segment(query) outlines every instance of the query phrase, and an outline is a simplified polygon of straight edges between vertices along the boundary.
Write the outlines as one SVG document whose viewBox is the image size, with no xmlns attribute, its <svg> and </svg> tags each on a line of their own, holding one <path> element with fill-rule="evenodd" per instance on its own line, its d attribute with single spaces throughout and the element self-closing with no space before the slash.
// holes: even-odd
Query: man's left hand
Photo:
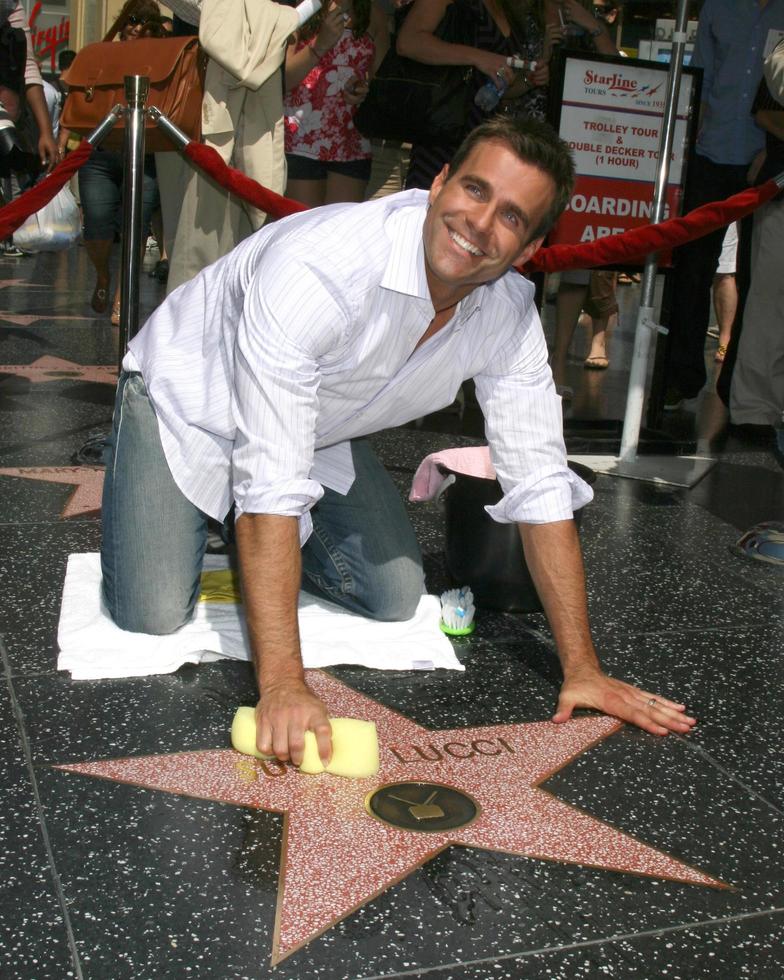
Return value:
<svg viewBox="0 0 784 980">
<path fill-rule="evenodd" d="M 570 676 L 562 685 L 557 708 L 552 720 L 557 723 L 563 723 L 571 717 L 574 708 L 590 708 L 633 724 L 653 734 L 666 735 L 671 732 L 687 734 L 697 722 L 685 713 L 685 706 L 612 678 L 596 669 Z"/>
</svg>

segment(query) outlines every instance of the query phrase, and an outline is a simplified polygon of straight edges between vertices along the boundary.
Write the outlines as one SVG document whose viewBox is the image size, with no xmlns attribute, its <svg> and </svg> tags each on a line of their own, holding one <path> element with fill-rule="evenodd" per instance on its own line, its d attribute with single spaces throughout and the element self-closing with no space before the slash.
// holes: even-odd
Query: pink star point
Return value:
<svg viewBox="0 0 784 980">
<path fill-rule="evenodd" d="M 27 365 L 0 365 L 0 373 L 26 378 L 33 384 L 50 382 L 64 379 L 84 381 L 115 385 L 117 380 L 117 369 L 110 365 L 84 365 L 52 356 L 46 355 Z"/>
<path fill-rule="evenodd" d="M 75 466 L 65 467 L 0 468 L 0 475 L 55 483 L 74 484 L 75 489 L 68 499 L 60 515 L 62 519 L 100 511 L 103 485 L 105 472 L 103 467 Z"/>
<path fill-rule="evenodd" d="M 32 283 L 25 279 L 14 278 L 10 279 L 0 279 L 0 289 L 3 289 L 13 287 L 21 287 L 27 289 L 37 289 L 50 288 L 45 285 Z"/>
<path fill-rule="evenodd" d="M 12 311 L 4 311 L 0 310 L 0 321 L 5 321 L 4 323 L 0 323 L 0 327 L 9 325 L 16 326 L 31 326 L 43 321 L 47 323 L 55 321 L 83 321 L 95 319 L 92 317 L 85 316 L 74 314 L 36 313 L 25 314 Z"/>
<path fill-rule="evenodd" d="M 56 768 L 174 793 L 284 813 L 284 840 L 272 957 L 274 966 L 451 845 L 480 848 L 538 859 L 583 865 L 713 887 L 726 887 L 723 883 L 597 819 L 539 788 L 539 784 L 578 756 L 619 729 L 622 724 L 608 717 L 580 717 L 560 726 L 547 722 L 431 731 L 319 672 L 309 672 L 309 684 L 329 706 L 330 714 L 375 720 L 381 748 L 381 769 L 375 777 L 353 781 L 328 775 L 307 776 L 288 766 L 251 759 L 228 749 L 70 764 Z M 371 816 L 364 805 L 367 795 L 388 783 L 417 781 L 451 786 L 472 796 L 482 809 L 476 819 L 465 827 L 427 834 L 394 827 Z"/>
</svg>

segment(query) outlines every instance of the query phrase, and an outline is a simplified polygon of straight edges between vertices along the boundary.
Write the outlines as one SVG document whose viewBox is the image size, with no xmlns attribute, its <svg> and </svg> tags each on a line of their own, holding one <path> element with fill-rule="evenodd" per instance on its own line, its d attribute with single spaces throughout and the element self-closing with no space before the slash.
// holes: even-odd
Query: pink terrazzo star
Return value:
<svg viewBox="0 0 784 980">
<path fill-rule="evenodd" d="M 0 365 L 0 374 L 8 374 L 26 378 L 34 384 L 68 379 L 115 385 L 117 380 L 117 368 L 111 365 L 83 365 L 56 357 L 46 355 L 27 365 Z"/>
<path fill-rule="evenodd" d="M 376 721 L 381 749 L 381 768 L 376 777 L 353 781 L 329 775 L 309 776 L 276 762 L 265 763 L 226 749 L 62 765 L 60 769 L 179 794 L 284 813 L 283 847 L 272 961 L 278 963 L 452 844 L 488 849 L 540 859 L 579 864 L 715 887 L 726 885 L 557 799 L 538 785 L 590 747 L 621 728 L 621 723 L 606 717 L 582 717 L 560 726 L 550 722 L 430 731 L 322 673 L 309 671 L 309 683 L 326 702 L 333 717 L 345 716 Z M 384 785 L 404 780 L 446 784 L 470 794 L 482 807 L 478 818 L 468 826 L 438 834 L 397 829 L 372 817 L 365 808 L 366 795 Z"/>
<path fill-rule="evenodd" d="M 25 279 L 14 278 L 10 279 L 0 279 L 0 290 L 15 287 L 22 287 L 26 289 L 49 289 L 50 287 L 44 284 L 38 284 L 32 283 Z"/>
<path fill-rule="evenodd" d="M 93 320 L 94 317 L 72 314 L 37 313 L 29 314 L 25 314 L 14 311 L 4 311 L 0 310 L 0 321 L 17 326 L 30 326 L 41 321 L 77 320 L 82 321 Z"/>
<path fill-rule="evenodd" d="M 76 466 L 67 467 L 0 468 L 0 476 L 10 476 L 47 482 L 71 484 L 75 486 L 75 490 L 69 497 L 60 515 L 62 519 L 100 511 L 105 470 L 103 467 Z"/>
</svg>

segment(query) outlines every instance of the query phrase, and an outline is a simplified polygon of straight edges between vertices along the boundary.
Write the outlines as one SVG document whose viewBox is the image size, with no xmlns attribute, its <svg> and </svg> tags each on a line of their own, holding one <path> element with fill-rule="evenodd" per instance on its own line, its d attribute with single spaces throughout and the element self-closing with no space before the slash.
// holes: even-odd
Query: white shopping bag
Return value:
<svg viewBox="0 0 784 980">
<path fill-rule="evenodd" d="M 81 232 L 81 223 L 78 205 L 69 187 L 65 185 L 53 199 L 36 213 L 30 216 L 21 227 L 14 232 L 13 243 L 19 248 L 27 252 L 56 251 L 68 248 L 78 240 Z"/>
</svg>

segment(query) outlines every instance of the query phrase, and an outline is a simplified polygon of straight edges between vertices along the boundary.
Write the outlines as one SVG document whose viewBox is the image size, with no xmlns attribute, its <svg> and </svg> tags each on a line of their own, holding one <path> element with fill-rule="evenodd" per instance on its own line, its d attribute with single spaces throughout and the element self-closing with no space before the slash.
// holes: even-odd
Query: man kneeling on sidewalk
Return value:
<svg viewBox="0 0 784 980">
<path fill-rule="evenodd" d="M 130 344 L 118 390 L 104 496 L 102 561 L 105 598 L 114 620 L 124 629 L 158 634 L 174 631 L 190 618 L 197 598 L 209 516 L 223 521 L 233 502 L 244 602 L 260 693 L 257 720 L 259 750 L 300 763 L 306 730 L 314 731 L 324 761 L 332 751 L 326 707 L 307 687 L 299 649 L 297 603 L 300 586 L 367 617 L 397 621 L 412 617 L 424 588 L 420 551 L 398 491 L 363 437 L 450 405 L 464 380 L 474 378 L 493 462 L 505 496 L 491 511 L 494 520 L 518 523 L 528 563 L 555 638 L 564 678 L 554 721 L 566 721 L 576 706 L 600 710 L 658 734 L 687 732 L 694 723 L 680 705 L 609 677 L 601 669 L 589 631 L 583 565 L 572 512 L 590 500 L 591 490 L 567 467 L 560 404 L 547 362 L 547 350 L 530 283 L 511 268 L 530 259 L 570 198 L 574 168 L 567 146 L 543 123 L 497 119 L 475 128 L 427 192 L 414 190 L 362 204 L 335 205 L 301 213 L 266 227 L 171 294 Z"/>
</svg>

